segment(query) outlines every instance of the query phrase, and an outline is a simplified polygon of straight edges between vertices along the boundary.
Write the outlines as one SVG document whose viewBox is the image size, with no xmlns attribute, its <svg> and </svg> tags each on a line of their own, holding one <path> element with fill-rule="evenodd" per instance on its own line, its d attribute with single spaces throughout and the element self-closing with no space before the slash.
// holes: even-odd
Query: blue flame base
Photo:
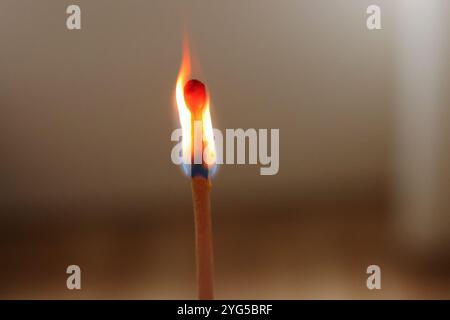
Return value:
<svg viewBox="0 0 450 320">
<path fill-rule="evenodd" d="M 188 164 L 182 164 L 182 169 L 185 175 L 188 176 L 192 177 L 199 176 L 203 177 L 207 179 L 213 177 L 217 171 L 219 165 L 215 165 L 209 168 L 201 164 L 196 164 L 192 165 Z"/>
<path fill-rule="evenodd" d="M 208 179 L 209 173 L 209 172 L 208 168 L 207 168 L 201 164 L 193 164 L 195 165 L 191 165 L 191 177 L 193 177 L 200 176 L 206 178 L 204 179 Z"/>
</svg>

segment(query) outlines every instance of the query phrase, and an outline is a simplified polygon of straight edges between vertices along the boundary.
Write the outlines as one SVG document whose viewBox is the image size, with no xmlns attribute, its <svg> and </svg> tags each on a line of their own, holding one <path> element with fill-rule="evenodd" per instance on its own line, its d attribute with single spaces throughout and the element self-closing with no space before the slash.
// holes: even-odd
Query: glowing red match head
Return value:
<svg viewBox="0 0 450 320">
<path fill-rule="evenodd" d="M 205 85 L 199 80 L 192 79 L 187 82 L 184 87 L 184 96 L 187 106 L 190 110 L 193 115 L 201 115 L 201 113 L 206 104 L 207 98 Z"/>
</svg>

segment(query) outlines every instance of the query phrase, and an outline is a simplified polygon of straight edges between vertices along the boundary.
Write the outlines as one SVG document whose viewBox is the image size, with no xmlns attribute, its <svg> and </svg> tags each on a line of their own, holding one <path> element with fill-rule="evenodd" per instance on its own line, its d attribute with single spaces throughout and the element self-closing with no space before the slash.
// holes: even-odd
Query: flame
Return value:
<svg viewBox="0 0 450 320">
<path fill-rule="evenodd" d="M 182 139 L 183 161 L 184 164 L 190 163 L 191 159 L 191 146 L 192 142 L 191 133 L 191 115 L 190 111 L 187 106 L 184 99 L 184 86 L 191 71 L 190 58 L 189 54 L 189 50 L 186 41 L 183 48 L 183 54 L 182 61 L 176 83 L 176 88 L 175 92 L 176 96 L 176 102 L 178 110 L 179 120 L 181 125 L 182 131 Z"/>
<path fill-rule="evenodd" d="M 190 60 L 189 47 L 185 39 L 183 47 L 183 52 L 182 61 L 176 83 L 175 95 L 179 118 L 182 130 L 182 140 L 183 162 L 185 164 L 191 164 L 192 146 L 192 126 L 191 113 L 184 99 L 184 87 L 190 76 L 191 72 L 191 64 Z M 204 162 L 209 166 L 214 165 L 216 160 L 216 153 L 214 139 L 214 134 L 211 120 L 209 95 L 207 95 L 207 100 L 202 115 L 202 129 L 204 149 L 203 158 Z"/>
<path fill-rule="evenodd" d="M 211 117 L 210 112 L 210 108 L 209 97 L 208 99 L 202 116 L 203 122 L 203 138 L 205 146 L 204 156 L 204 160 L 207 165 L 211 166 L 215 164 L 216 160 L 216 154 L 214 136 Z"/>
</svg>

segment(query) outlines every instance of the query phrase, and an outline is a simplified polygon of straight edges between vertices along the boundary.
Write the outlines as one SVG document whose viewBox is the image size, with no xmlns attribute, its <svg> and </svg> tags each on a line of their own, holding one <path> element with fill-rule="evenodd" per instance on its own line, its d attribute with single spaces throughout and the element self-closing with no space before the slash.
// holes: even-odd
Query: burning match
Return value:
<svg viewBox="0 0 450 320">
<path fill-rule="evenodd" d="M 199 80 L 186 80 L 190 73 L 190 60 L 187 47 L 185 44 L 182 63 L 176 85 L 176 101 L 183 134 L 183 166 L 189 166 L 192 183 L 192 193 L 195 223 L 196 254 L 198 292 L 198 299 L 213 299 L 213 252 L 211 218 L 210 197 L 211 184 L 210 179 L 210 170 L 215 163 L 215 149 L 213 132 L 209 108 L 209 101 L 205 85 Z"/>
</svg>

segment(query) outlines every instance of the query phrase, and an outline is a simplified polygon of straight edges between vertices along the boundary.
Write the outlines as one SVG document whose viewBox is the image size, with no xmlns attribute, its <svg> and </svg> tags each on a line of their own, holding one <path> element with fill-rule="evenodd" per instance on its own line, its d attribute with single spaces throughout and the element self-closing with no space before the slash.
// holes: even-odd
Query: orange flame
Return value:
<svg viewBox="0 0 450 320">
<path fill-rule="evenodd" d="M 182 130 L 182 141 L 183 163 L 187 164 L 191 164 L 192 146 L 192 124 L 191 113 L 184 99 L 184 87 L 191 73 L 191 67 L 189 49 L 187 41 L 185 39 L 183 47 L 183 52 L 182 61 L 176 83 L 175 95 L 179 118 Z M 214 139 L 214 134 L 211 120 L 209 94 L 202 115 L 202 127 L 203 141 L 205 148 L 203 154 L 203 161 L 209 166 L 215 165 L 216 159 L 216 153 Z"/>
</svg>

